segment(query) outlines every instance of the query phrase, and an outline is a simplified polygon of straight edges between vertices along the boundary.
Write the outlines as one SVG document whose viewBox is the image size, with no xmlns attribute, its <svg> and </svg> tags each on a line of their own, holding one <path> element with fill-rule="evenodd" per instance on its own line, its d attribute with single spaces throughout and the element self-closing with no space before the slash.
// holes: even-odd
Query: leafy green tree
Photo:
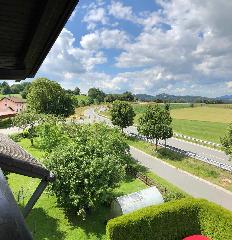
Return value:
<svg viewBox="0 0 232 240">
<path fill-rule="evenodd" d="M 27 102 L 30 109 L 38 113 L 52 114 L 57 115 L 68 116 L 74 113 L 74 105 L 72 99 L 70 95 L 66 94 L 65 90 L 56 82 L 49 80 L 45 78 L 39 78 L 35 80 L 34 80 L 31 85 L 29 91 L 27 95 Z"/>
<path fill-rule="evenodd" d="M 90 88 L 88 92 L 88 94 L 89 98 L 93 100 L 94 101 L 100 102 L 99 103 L 104 101 L 105 93 L 99 89 L 97 88 Z"/>
<path fill-rule="evenodd" d="M 8 83 L 4 81 L 1 85 L 1 93 L 4 95 L 11 94 L 11 89 Z"/>
<path fill-rule="evenodd" d="M 171 125 L 172 121 L 172 119 L 170 115 L 170 111 L 166 109 L 162 109 L 159 105 L 154 105 L 156 106 L 148 106 L 144 114 L 140 117 L 138 129 L 139 133 L 145 136 L 149 139 L 156 139 L 156 150 L 157 148 L 158 142 L 160 139 L 165 140 L 165 146 L 166 144 L 166 139 L 172 137 L 173 133 Z"/>
<path fill-rule="evenodd" d="M 115 101 L 116 100 L 116 96 L 113 94 L 109 94 L 105 96 L 104 101 L 107 102 L 111 103 Z"/>
<path fill-rule="evenodd" d="M 36 130 L 35 132 L 36 125 L 38 125 L 40 123 L 44 116 L 42 114 L 38 114 L 34 112 L 24 111 L 19 114 L 13 119 L 13 125 L 22 129 L 25 135 L 26 132 L 27 137 L 30 139 L 32 147 L 34 144 L 34 138 L 36 135 Z"/>
<path fill-rule="evenodd" d="M 119 126 L 123 132 L 123 128 L 133 125 L 134 117 L 135 117 L 135 113 L 131 104 L 121 101 L 117 100 L 113 102 L 111 110 L 111 118 L 113 125 Z"/>
<path fill-rule="evenodd" d="M 75 88 L 73 91 L 73 94 L 76 95 L 80 95 L 80 88 L 76 87 Z"/>
<path fill-rule="evenodd" d="M 222 138 L 221 139 L 221 143 L 226 154 L 230 156 L 230 159 L 232 159 L 232 122 L 228 127 L 227 134 Z"/>
<path fill-rule="evenodd" d="M 125 92 L 119 96 L 119 99 L 123 101 L 134 101 L 135 99 L 134 95 L 130 92 L 127 91 Z"/>
<path fill-rule="evenodd" d="M 29 91 L 31 84 L 30 82 L 24 82 L 26 83 L 22 83 L 23 87 L 23 89 L 20 93 L 22 97 L 22 98 L 26 99 L 27 97 L 27 95 Z"/>
<path fill-rule="evenodd" d="M 171 138 L 173 135 L 173 129 L 171 123 L 172 125 L 172 119 L 170 113 L 169 107 L 164 107 L 166 108 L 162 109 L 160 117 L 161 117 L 160 123 L 161 121 L 161 128 L 160 126 L 161 132 L 161 139 L 164 140 L 165 140 L 165 148 L 166 146 L 166 139 Z"/>
<path fill-rule="evenodd" d="M 125 176 L 125 171 L 127 164 L 131 159 L 129 151 L 129 147 L 125 142 L 124 138 L 117 129 L 112 129 L 106 126 L 99 124 L 95 125 L 68 125 L 65 134 L 69 137 L 65 142 L 61 141 L 61 145 L 58 145 L 47 158 L 46 163 L 48 167 L 56 176 L 56 181 L 51 184 L 51 190 L 56 194 L 59 204 L 64 208 L 74 213 L 85 215 L 88 211 L 88 210 L 96 208 L 101 204 L 108 201 L 112 193 L 112 191 Z"/>
</svg>

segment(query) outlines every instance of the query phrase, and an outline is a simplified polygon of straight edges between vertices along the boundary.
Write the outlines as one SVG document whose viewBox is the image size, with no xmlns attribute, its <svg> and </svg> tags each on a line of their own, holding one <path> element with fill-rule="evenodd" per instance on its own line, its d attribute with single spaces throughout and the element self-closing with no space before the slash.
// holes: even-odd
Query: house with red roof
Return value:
<svg viewBox="0 0 232 240">
<path fill-rule="evenodd" d="M 26 100 L 18 97 L 8 96 L 10 97 L 3 97 L 0 101 L 0 119 L 11 117 L 15 116 L 16 114 L 21 112 L 22 111 L 26 108 Z"/>
</svg>

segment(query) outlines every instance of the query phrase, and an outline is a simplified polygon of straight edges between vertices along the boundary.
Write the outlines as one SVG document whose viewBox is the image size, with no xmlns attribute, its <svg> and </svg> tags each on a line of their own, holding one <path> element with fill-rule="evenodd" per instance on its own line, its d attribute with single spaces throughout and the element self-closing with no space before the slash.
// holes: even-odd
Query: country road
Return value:
<svg viewBox="0 0 232 240">
<path fill-rule="evenodd" d="M 220 205 L 227 209 L 232 210 L 232 193 L 226 190 L 207 181 L 181 170 L 174 167 L 166 163 L 135 148 L 131 146 L 130 150 L 133 157 L 135 159 L 141 164 L 149 169 L 154 173 L 164 179 L 183 190 L 184 191 L 194 197 L 200 198 L 204 198 Z"/>
<path fill-rule="evenodd" d="M 206 147 L 193 143 L 182 140 L 175 138 L 171 138 L 167 140 L 167 144 L 173 147 L 175 147 L 186 151 L 190 151 L 199 155 L 203 157 L 206 157 L 213 160 L 230 165 L 232 166 L 232 161 L 229 160 L 229 156 L 227 156 L 224 152 Z M 105 117 L 99 115 L 95 112 L 93 108 L 89 108 L 91 109 L 86 110 L 85 115 L 87 117 L 87 121 L 90 123 L 94 121 L 103 122 L 108 123 L 106 124 L 112 125 L 110 120 Z M 126 127 L 125 131 L 136 134 L 138 133 L 136 126 L 132 126 L 127 128 Z"/>
</svg>

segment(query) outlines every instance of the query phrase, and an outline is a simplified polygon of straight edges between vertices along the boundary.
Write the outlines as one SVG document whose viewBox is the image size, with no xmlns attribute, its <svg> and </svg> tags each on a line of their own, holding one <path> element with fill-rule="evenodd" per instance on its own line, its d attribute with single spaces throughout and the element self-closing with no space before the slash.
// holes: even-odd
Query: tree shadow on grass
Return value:
<svg viewBox="0 0 232 240">
<path fill-rule="evenodd" d="M 67 216 L 73 228 L 81 228 L 85 233 L 88 237 L 94 237 L 97 239 L 104 239 L 106 231 L 106 225 L 108 218 L 109 220 L 110 213 L 110 209 L 111 208 L 102 206 L 95 210 L 94 210 L 88 213 L 85 220 L 84 221 L 81 217 L 71 213 L 68 213 Z"/>
<path fill-rule="evenodd" d="M 175 161 L 182 161 L 186 158 L 183 154 L 172 151 L 166 148 L 159 148 L 157 151 L 157 156 L 158 158 L 170 160 Z"/>
<path fill-rule="evenodd" d="M 65 237 L 64 232 L 60 231 L 58 228 L 58 220 L 48 215 L 44 209 L 40 207 L 41 208 L 34 208 L 30 213 L 26 221 L 29 228 L 33 235 L 33 239 L 37 240 L 41 240 L 46 239 L 53 240 L 64 239 Z"/>
</svg>

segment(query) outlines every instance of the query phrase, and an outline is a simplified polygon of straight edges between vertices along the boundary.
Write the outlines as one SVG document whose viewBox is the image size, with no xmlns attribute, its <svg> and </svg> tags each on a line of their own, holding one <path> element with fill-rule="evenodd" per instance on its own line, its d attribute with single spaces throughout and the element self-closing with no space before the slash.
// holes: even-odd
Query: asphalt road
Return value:
<svg viewBox="0 0 232 240">
<path fill-rule="evenodd" d="M 232 161 L 229 160 L 229 156 L 227 156 L 224 152 L 206 147 L 193 143 L 182 140 L 175 138 L 171 138 L 167 140 L 167 144 L 173 147 L 175 147 L 186 151 L 190 151 L 199 155 L 203 157 L 206 157 L 213 160 L 223 163 L 225 163 L 232 166 Z M 104 122 L 110 125 L 112 125 L 109 119 L 106 118 L 98 115 L 94 110 L 95 109 L 89 108 L 85 113 L 86 116 L 89 120 L 89 122 L 97 121 L 98 122 Z M 124 130 L 127 131 L 131 133 L 137 134 L 137 128 L 133 126 L 129 127 Z"/>
<path fill-rule="evenodd" d="M 132 155 L 134 159 L 136 159 L 139 163 L 148 168 L 157 175 L 171 183 L 194 197 L 200 198 L 204 198 L 220 205 L 227 209 L 232 210 L 232 193 L 226 190 L 207 181 L 188 173 L 174 167 L 162 161 L 139 150 L 131 146 L 130 150 Z"/>
</svg>

